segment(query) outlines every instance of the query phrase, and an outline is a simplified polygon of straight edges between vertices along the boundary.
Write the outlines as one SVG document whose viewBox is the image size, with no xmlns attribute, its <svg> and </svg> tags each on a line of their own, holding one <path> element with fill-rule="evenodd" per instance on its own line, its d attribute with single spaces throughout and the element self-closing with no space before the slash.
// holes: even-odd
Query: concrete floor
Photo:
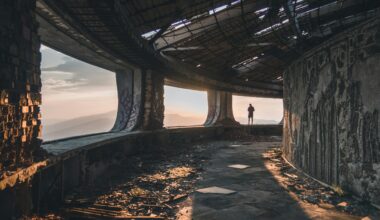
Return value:
<svg viewBox="0 0 380 220">
<path fill-rule="evenodd" d="M 362 219 L 362 217 L 348 215 L 335 209 L 325 209 L 321 208 L 317 205 L 301 201 L 295 195 L 287 191 L 281 184 L 280 170 L 274 165 L 272 161 L 263 159 L 263 153 L 272 148 L 279 147 L 280 142 L 237 142 L 224 145 L 213 152 L 210 159 L 205 167 L 205 171 L 201 175 L 201 180 L 196 183 L 196 189 L 214 186 L 220 187 L 235 191 L 237 192 L 229 195 L 213 194 L 206 194 L 195 192 L 183 203 L 177 217 L 182 220 L 189 219 L 205 219 L 209 220 L 216 219 L 221 220 L 226 219 L 234 219 L 238 220 L 251 219 L 340 219 Z M 236 169 L 227 167 L 232 164 L 243 164 L 251 166 L 245 169 Z"/>
<path fill-rule="evenodd" d="M 253 140 L 249 138 L 244 141 L 216 141 L 196 143 L 192 143 L 169 150 L 159 153 L 138 155 L 131 157 L 123 163 L 112 167 L 99 181 L 96 185 L 75 190 L 72 194 L 67 196 L 64 208 L 56 215 L 63 217 L 58 219 L 98 219 L 107 215 L 111 219 L 135 216 L 146 219 L 174 219 L 185 220 L 198 219 L 211 220 L 278 219 L 340 219 L 344 220 L 359 219 L 365 220 L 380 219 L 378 211 L 365 204 L 363 205 L 349 196 L 340 196 L 328 188 L 324 187 L 312 179 L 308 178 L 285 162 L 280 156 L 281 137 L 257 137 Z M 235 192 L 227 195 L 214 193 L 206 194 L 196 191 L 208 187 L 221 187 Z M 239 169 L 228 167 L 234 164 L 249 165 L 244 169 Z M 348 203 L 347 208 L 338 206 L 342 201 Z M 352 216 L 346 212 L 356 213 Z"/>
</svg>

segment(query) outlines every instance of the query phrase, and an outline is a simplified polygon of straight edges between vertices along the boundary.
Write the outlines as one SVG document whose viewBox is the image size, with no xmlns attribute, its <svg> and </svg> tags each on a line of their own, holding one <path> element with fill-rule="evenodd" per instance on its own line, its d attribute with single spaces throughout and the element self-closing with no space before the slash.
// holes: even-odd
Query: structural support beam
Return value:
<svg viewBox="0 0 380 220">
<path fill-rule="evenodd" d="M 163 35 L 154 42 L 155 48 L 160 51 L 188 38 L 190 38 L 206 32 L 211 29 L 218 27 L 216 21 L 221 24 L 231 19 L 241 16 L 241 7 L 239 3 L 225 10 L 215 14 L 207 16 L 189 24 L 179 28 L 175 28 L 162 34 Z M 267 2 L 262 0 L 249 3 L 245 4 L 244 8 L 246 12 L 252 12 L 266 6 Z"/>
<path fill-rule="evenodd" d="M 116 121 L 112 131 L 123 131 L 146 130 L 161 129 L 163 125 L 164 106 L 163 101 L 163 93 L 164 77 L 158 74 L 154 74 L 150 71 L 141 71 L 139 68 L 134 70 L 118 70 L 116 74 L 118 94 L 118 112 Z"/>
<path fill-rule="evenodd" d="M 219 126 L 217 125 L 232 126 L 239 125 L 239 123 L 235 121 L 233 114 L 232 105 L 232 93 L 230 92 L 221 91 L 213 90 L 209 90 L 207 91 L 208 97 L 208 115 L 205 123 L 203 124 L 206 126 Z"/>
</svg>

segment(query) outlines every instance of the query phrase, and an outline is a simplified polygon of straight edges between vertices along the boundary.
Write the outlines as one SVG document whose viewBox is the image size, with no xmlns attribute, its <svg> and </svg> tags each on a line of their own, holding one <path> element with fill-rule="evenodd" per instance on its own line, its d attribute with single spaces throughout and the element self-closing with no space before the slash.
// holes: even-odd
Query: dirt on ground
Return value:
<svg viewBox="0 0 380 220">
<path fill-rule="evenodd" d="M 133 156 L 121 164 L 111 167 L 107 173 L 96 181 L 94 185 L 77 189 L 65 197 L 65 202 L 61 209 L 52 213 L 36 216 L 25 217 L 21 219 L 34 219 L 38 220 L 53 219 L 176 219 L 176 215 L 181 207 L 181 203 L 186 200 L 188 196 L 194 192 L 196 183 L 201 177 L 207 163 L 213 152 L 231 142 L 227 141 L 213 141 L 181 146 L 178 146 L 177 150 L 153 155 L 139 155 Z M 334 190 L 323 185 L 293 168 L 281 156 L 281 150 L 273 149 L 266 152 L 262 158 L 271 166 L 271 170 L 276 170 L 275 177 L 284 189 L 304 202 L 318 206 L 324 209 L 333 209 L 359 216 L 368 216 L 368 219 L 376 219 L 378 211 L 368 203 L 355 199 L 338 188 Z M 279 141 L 276 137 L 258 137 L 244 140 L 248 143 L 263 141 Z"/>
<path fill-rule="evenodd" d="M 348 193 L 343 191 L 340 187 L 334 186 L 329 186 L 316 180 L 289 164 L 282 156 L 281 148 L 277 148 L 268 151 L 263 155 L 263 159 L 268 160 L 267 166 L 275 166 L 267 170 L 272 170 L 273 175 L 284 189 L 297 198 L 305 203 L 316 205 L 323 209 L 344 212 L 356 216 L 365 216 L 362 218 L 367 220 L 374 219 L 380 219 L 379 210 L 366 201 L 362 201 Z"/>
<path fill-rule="evenodd" d="M 65 197 L 65 203 L 61 210 L 40 216 L 34 216 L 26 219 L 99 219 L 103 218 L 140 219 L 174 219 L 180 202 L 186 199 L 189 194 L 193 192 L 195 183 L 202 173 L 203 167 L 213 150 L 221 144 L 204 142 L 187 146 L 179 146 L 175 152 L 165 152 L 153 155 L 138 155 L 129 157 L 129 159 L 121 164 L 111 167 L 107 173 L 100 179 L 96 180 L 95 185 L 77 189 Z"/>
</svg>

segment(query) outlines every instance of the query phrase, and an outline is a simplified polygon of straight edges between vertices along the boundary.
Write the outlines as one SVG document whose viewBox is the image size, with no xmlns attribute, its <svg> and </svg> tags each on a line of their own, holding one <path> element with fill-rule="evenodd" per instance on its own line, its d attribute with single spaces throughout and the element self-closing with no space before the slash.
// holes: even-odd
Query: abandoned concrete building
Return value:
<svg viewBox="0 0 380 220">
<path fill-rule="evenodd" d="M 375 0 L 0 0 L 0 219 L 380 219 L 380 127 L 380 1 Z M 41 137 L 43 114 L 39 111 L 42 104 L 41 57 L 40 48 L 42 44 L 80 60 L 115 73 L 118 98 L 118 107 L 116 121 L 111 131 L 44 142 Z M 163 128 L 164 110 L 164 85 L 203 91 L 207 91 L 208 115 L 203 127 Z M 232 99 L 233 95 L 282 99 L 284 108 L 281 124 L 246 126 L 234 120 Z"/>
</svg>

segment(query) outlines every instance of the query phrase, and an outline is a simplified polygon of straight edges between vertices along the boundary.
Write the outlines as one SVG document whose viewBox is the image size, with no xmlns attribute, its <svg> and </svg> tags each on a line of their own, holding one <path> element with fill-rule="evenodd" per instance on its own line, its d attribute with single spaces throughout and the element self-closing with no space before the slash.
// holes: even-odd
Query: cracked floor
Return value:
<svg viewBox="0 0 380 220">
<path fill-rule="evenodd" d="M 281 143 L 277 142 L 235 142 L 226 144 L 213 153 L 201 176 L 201 180 L 196 183 L 196 188 L 215 186 L 237 191 L 231 195 L 194 193 L 182 204 L 182 208 L 177 215 L 178 219 L 237 219 L 241 220 L 246 219 L 355 219 L 378 219 L 379 215 L 376 210 L 365 204 L 360 204 L 348 196 L 341 196 L 311 179 L 304 176 L 288 165 L 280 156 L 278 148 Z M 242 164 L 251 166 L 245 169 L 235 169 L 227 166 L 232 164 Z M 306 190 L 296 190 L 294 186 L 304 187 Z M 323 195 L 328 199 L 323 199 Z"/>
<path fill-rule="evenodd" d="M 323 186 L 294 169 L 282 159 L 279 149 L 281 143 L 279 138 L 274 137 L 240 141 L 215 141 L 184 145 L 158 154 L 134 156 L 124 163 L 111 168 L 104 177 L 99 180 L 96 186 L 77 189 L 66 197 L 66 204 L 54 214 L 46 215 L 41 219 L 176 219 L 183 220 L 198 219 L 217 220 L 230 219 L 330 219 L 380 219 L 378 211 L 367 204 L 358 201 L 347 195 L 342 195 Z M 201 193 L 196 190 L 208 187 L 218 187 L 233 191 L 229 194 Z M 239 165 L 234 168 L 230 165 Z"/>
</svg>

